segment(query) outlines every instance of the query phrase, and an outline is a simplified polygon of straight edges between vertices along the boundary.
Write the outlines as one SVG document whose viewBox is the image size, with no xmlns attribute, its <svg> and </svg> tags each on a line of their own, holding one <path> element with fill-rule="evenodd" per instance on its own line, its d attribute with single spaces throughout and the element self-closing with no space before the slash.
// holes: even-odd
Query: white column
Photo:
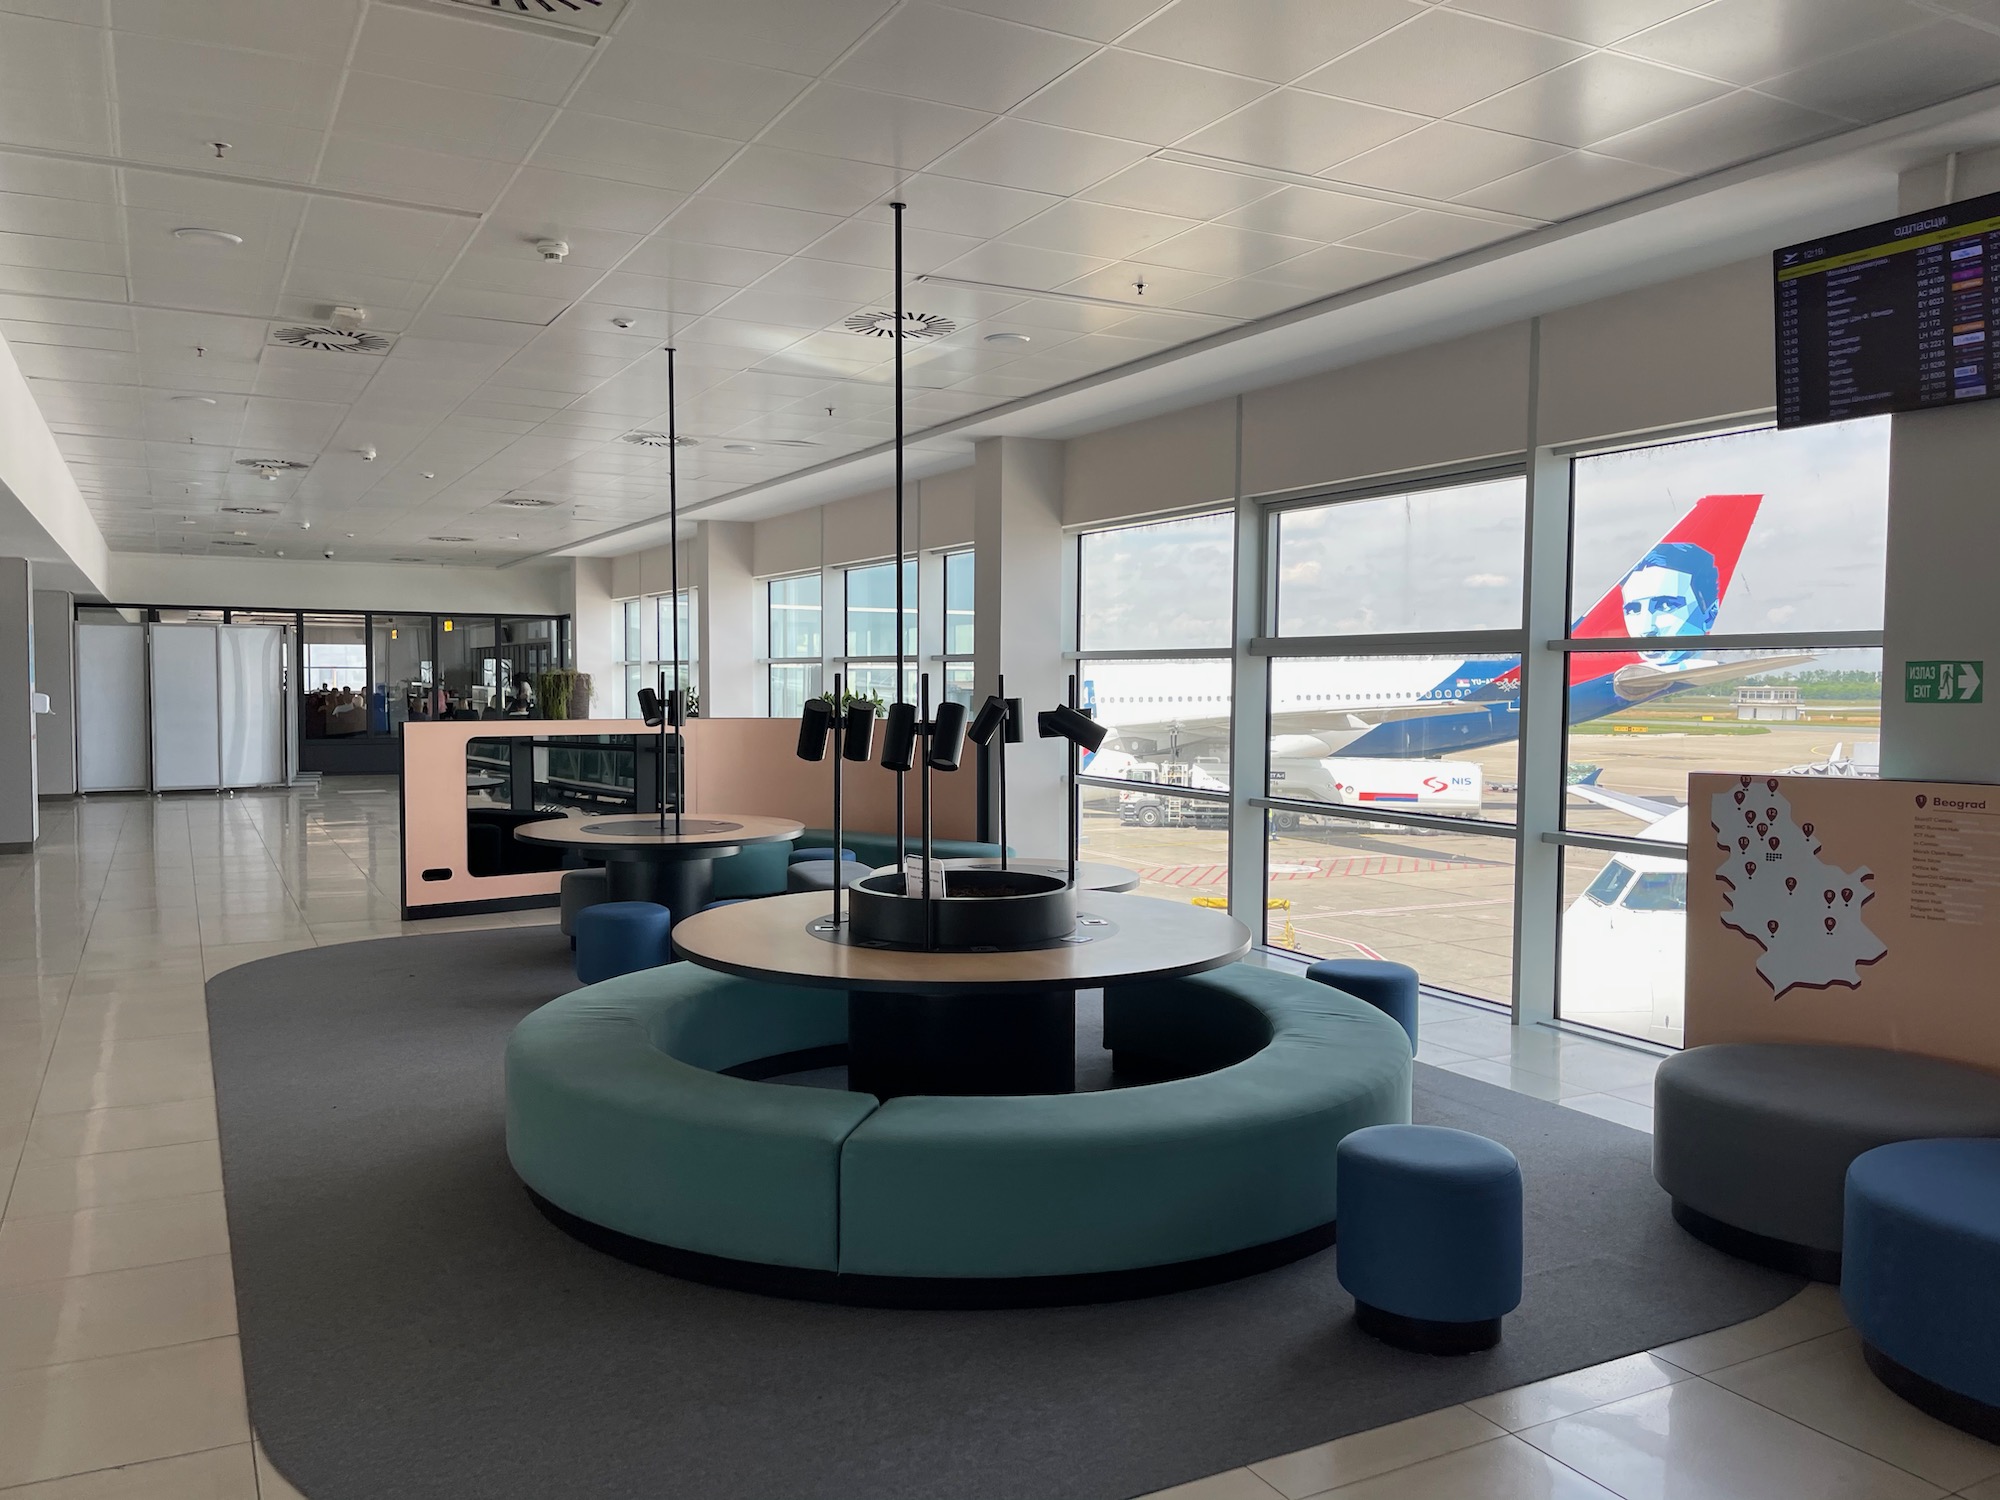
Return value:
<svg viewBox="0 0 2000 1500">
<path fill-rule="evenodd" d="M 1065 539 L 1062 526 L 1063 446 L 1058 441 L 994 437 L 976 443 L 974 486 L 975 604 L 975 698 L 994 692 L 996 676 L 1005 673 L 1009 696 L 1023 699 L 1026 740 L 1008 748 L 1009 841 L 1024 854 L 1060 858 L 1068 835 L 1066 742 L 1038 740 L 1033 716 L 1065 700 L 1068 666 L 1063 657 L 1071 633 L 1064 609 Z"/>
<path fill-rule="evenodd" d="M 2000 456 L 2000 400 L 1958 408 L 1895 415 L 1892 426 L 1885 578 L 1881 764 L 1884 777 L 1989 782 L 2000 780 L 2000 683 L 1983 689 L 1980 703 L 1905 703 L 1904 666 L 1911 661 L 1979 661 L 2000 670 L 2000 614 L 1992 603 L 1994 559 L 2000 557 L 2000 505 L 1995 505 L 1995 465 Z M 1901 177 L 1899 211 L 1910 212 L 2000 189 L 2000 150 L 1990 149 L 1912 169 Z"/>
<path fill-rule="evenodd" d="M 753 574 L 753 529 L 751 523 L 704 521 L 696 524 L 692 574 L 684 573 L 684 584 L 694 586 L 698 653 L 696 681 L 703 718 L 746 717 L 757 713 L 756 591 Z"/>
<path fill-rule="evenodd" d="M 40 797 L 73 796 L 77 789 L 74 695 L 74 595 L 66 590 L 37 590 L 34 595 L 34 662 L 36 690 L 48 696 L 52 709 L 37 722 L 37 779 Z"/>
<path fill-rule="evenodd" d="M 0 558 L 0 852 L 21 852 L 31 848 L 38 835 L 36 756 L 36 720 L 31 699 L 36 687 L 33 660 L 33 591 L 31 562 L 21 558 Z"/>
<path fill-rule="evenodd" d="M 613 562 L 612 558 L 583 557 L 572 560 L 571 627 L 575 669 L 591 678 L 590 717 L 619 717 L 623 714 L 625 688 L 619 663 L 622 645 L 623 609 L 613 596 Z"/>
</svg>

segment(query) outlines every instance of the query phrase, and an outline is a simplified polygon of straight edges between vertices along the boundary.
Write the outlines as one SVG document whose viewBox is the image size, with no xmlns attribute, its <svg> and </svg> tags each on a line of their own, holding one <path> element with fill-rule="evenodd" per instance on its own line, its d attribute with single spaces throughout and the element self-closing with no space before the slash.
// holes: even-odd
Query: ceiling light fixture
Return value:
<svg viewBox="0 0 2000 1500">
<path fill-rule="evenodd" d="M 193 404 L 212 406 L 218 405 L 215 398 L 206 396 L 182 394 L 170 398 L 174 403 Z"/>
<path fill-rule="evenodd" d="M 757 445 L 748 443 L 729 443 L 723 445 L 723 451 L 737 453 L 753 453 L 757 451 Z"/>
<path fill-rule="evenodd" d="M 269 515 L 278 513 L 274 507 L 254 506 L 230 506 L 223 508 L 224 513 L 240 515 Z"/>
<path fill-rule="evenodd" d="M 267 481 L 275 481 L 281 474 L 302 471 L 310 466 L 306 463 L 283 459 L 241 459 L 235 465 L 253 470 Z"/>
<path fill-rule="evenodd" d="M 902 311 L 903 338 L 907 341 L 941 338 L 955 332 L 958 326 L 954 320 L 936 314 Z M 893 311 L 876 311 L 855 314 L 844 321 L 844 325 L 850 332 L 867 337 L 894 338 L 898 314 Z"/>
<path fill-rule="evenodd" d="M 981 291 L 1005 293 L 1016 296 L 1119 309 L 1135 312 L 1163 313 L 1211 322 L 1235 324 L 1244 320 L 1228 316 L 1161 304 L 1143 304 L 1132 300 L 1118 299 L 927 274 L 912 278 L 918 283 Z"/>
<path fill-rule="evenodd" d="M 985 335 L 983 341 L 990 344 L 1026 344 L 1031 342 L 1031 335 L 1016 331 L 999 331 Z"/>
<path fill-rule="evenodd" d="M 1360 184 L 1172 148 L 1156 152 L 1153 159 L 1377 201 L 1415 209 L 1428 209 L 1525 229 L 1544 227 L 1552 221 Z"/>
<path fill-rule="evenodd" d="M 533 509 L 553 507 L 559 502 L 524 496 L 513 496 L 502 499 L 499 504 L 511 508 Z"/>
<path fill-rule="evenodd" d="M 425 538 L 430 541 L 441 543 L 469 543 L 475 539 L 468 536 L 450 535 L 434 535 Z"/>
<path fill-rule="evenodd" d="M 172 231 L 173 237 L 186 241 L 220 245 L 239 246 L 244 243 L 243 236 L 227 231 L 213 228 L 189 226 L 176 228 Z"/>
</svg>

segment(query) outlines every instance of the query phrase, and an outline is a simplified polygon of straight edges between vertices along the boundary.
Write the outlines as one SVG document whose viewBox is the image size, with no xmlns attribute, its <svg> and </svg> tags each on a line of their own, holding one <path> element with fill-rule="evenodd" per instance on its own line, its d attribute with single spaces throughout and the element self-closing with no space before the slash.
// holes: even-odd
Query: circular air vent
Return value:
<svg viewBox="0 0 2000 1500">
<path fill-rule="evenodd" d="M 547 508 L 555 506 L 558 502 L 551 500 L 522 496 L 504 498 L 498 503 L 505 507 L 529 509 L 538 508 Z"/>
<path fill-rule="evenodd" d="M 283 459 L 245 459 L 236 461 L 236 465 L 255 471 L 264 479 L 274 481 L 282 474 L 303 471 L 310 466 L 306 463 Z"/>
<path fill-rule="evenodd" d="M 277 329 L 272 336 L 273 342 L 290 347 L 325 352 L 353 352 L 377 355 L 386 353 L 392 341 L 384 335 L 372 332 L 323 326 L 293 326 Z"/>
<path fill-rule="evenodd" d="M 691 447 L 697 445 L 697 440 L 689 437 L 681 437 L 676 440 L 665 433 L 647 430 L 641 430 L 625 434 L 620 440 L 629 444 L 653 448 L 667 448 L 672 446 Z"/>
<path fill-rule="evenodd" d="M 222 509 L 228 514 L 255 516 L 277 514 L 277 510 L 271 507 L 253 506 L 229 506 Z"/>
<path fill-rule="evenodd" d="M 540 14 L 561 15 L 565 13 L 579 13 L 584 6 L 598 7 L 604 0 L 484 0 L 488 8 L 533 15 Z M 477 3 L 477 0 L 460 0 L 460 3 Z"/>
<path fill-rule="evenodd" d="M 958 326 L 954 321 L 939 315 L 905 311 L 902 320 L 903 337 L 907 340 L 933 339 L 952 334 Z M 892 310 L 857 314 L 845 320 L 845 327 L 850 331 L 863 336 L 889 338 L 895 337 L 896 315 Z"/>
</svg>

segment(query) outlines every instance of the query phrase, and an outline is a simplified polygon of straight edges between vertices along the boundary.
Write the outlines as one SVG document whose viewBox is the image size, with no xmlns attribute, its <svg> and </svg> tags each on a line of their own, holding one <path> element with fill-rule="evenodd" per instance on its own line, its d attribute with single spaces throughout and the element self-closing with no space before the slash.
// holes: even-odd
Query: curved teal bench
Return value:
<svg viewBox="0 0 2000 1500">
<path fill-rule="evenodd" d="M 844 829 L 840 846 L 866 865 L 877 867 L 895 864 L 895 839 L 893 833 L 886 834 Z M 998 843 L 969 840 L 933 838 L 933 855 L 937 858 L 965 858 L 996 857 L 1002 852 Z M 792 847 L 832 847 L 834 842 L 831 828 L 808 828 L 794 841 Z M 920 844 L 918 834 L 913 830 L 905 842 L 909 853 L 919 852 Z"/>
<path fill-rule="evenodd" d="M 720 1069 L 786 1071 L 804 1056 L 828 1060 L 845 1038 L 845 995 L 741 981 L 682 963 L 579 990 L 538 1010 L 518 1027 L 507 1051 L 507 1148 L 516 1170 L 557 1222 L 603 1249 L 686 1276 L 795 1295 L 869 1304 L 963 1306 L 1106 1300 L 1228 1279 L 1308 1254 L 1332 1242 L 1337 1209 L 1336 1146 L 1353 1129 L 1409 1120 L 1411 1054 L 1401 1027 L 1365 1002 L 1297 977 L 1245 965 L 1107 995 L 1107 1038 L 1191 1076 L 1104 1092 L 1050 1096 L 894 1098 L 754 1082 Z"/>
</svg>

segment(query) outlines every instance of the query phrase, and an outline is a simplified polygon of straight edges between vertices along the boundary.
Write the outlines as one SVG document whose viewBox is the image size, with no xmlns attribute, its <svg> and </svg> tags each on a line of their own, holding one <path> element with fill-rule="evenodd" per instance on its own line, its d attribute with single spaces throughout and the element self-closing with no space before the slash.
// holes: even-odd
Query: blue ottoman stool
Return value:
<svg viewBox="0 0 2000 1500">
<path fill-rule="evenodd" d="M 2000 1140 L 1964 1138 L 1899 1142 L 1870 1149 L 1853 1159 L 1846 1178 L 1841 1294 L 1848 1317 L 1863 1340 L 1863 1357 L 1886 1387 L 1922 1411 L 1990 1442 L 2000 1442 Z"/>
<path fill-rule="evenodd" d="M 1313 963 L 1306 971 L 1308 978 L 1345 992 L 1374 1006 L 1398 1022 L 1408 1036 L 1413 1054 L 1418 1045 L 1418 1007 L 1419 977 L 1413 967 L 1385 960 L 1329 959 Z"/>
<path fill-rule="evenodd" d="M 588 906 L 576 915 L 575 975 L 582 984 L 591 984 L 636 971 L 659 967 L 673 960 L 670 937 L 673 921 L 668 909 L 653 902 L 611 902 Z"/>
<path fill-rule="evenodd" d="M 1466 1353 L 1493 1347 L 1500 1339 L 1502 1317 L 1520 1304 L 1522 1288 L 1522 1187 L 1518 1162 L 1507 1148 L 1476 1134 L 1439 1127 L 1393 1124 L 1361 1128 L 1342 1138 L 1336 1153 L 1338 1205 L 1337 1274 L 1341 1285 L 1355 1298 L 1357 1326 L 1390 1344 L 1430 1354 Z"/>
<path fill-rule="evenodd" d="M 789 864 L 824 861 L 832 861 L 835 857 L 835 850 L 830 846 L 813 846 L 793 849 L 789 856 Z M 852 861 L 858 859 L 854 850 L 842 849 L 840 856 L 843 860 Z"/>
</svg>

